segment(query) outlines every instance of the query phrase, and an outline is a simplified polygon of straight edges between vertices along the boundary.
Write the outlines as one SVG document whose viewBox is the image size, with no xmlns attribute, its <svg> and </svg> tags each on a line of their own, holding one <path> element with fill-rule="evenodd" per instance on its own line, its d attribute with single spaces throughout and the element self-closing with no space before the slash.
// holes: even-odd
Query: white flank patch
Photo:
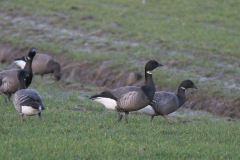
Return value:
<svg viewBox="0 0 240 160">
<path fill-rule="evenodd" d="M 143 114 L 154 116 L 158 115 L 157 114 L 150 105 L 149 105 L 137 111 Z"/>
<path fill-rule="evenodd" d="M 41 110 L 33 108 L 30 106 L 22 106 L 22 112 L 25 116 L 26 115 L 30 116 L 38 114 L 40 111 Z"/>
<path fill-rule="evenodd" d="M 103 97 L 99 97 L 93 100 L 94 101 L 104 104 L 102 105 L 105 105 L 106 108 L 111 110 L 115 110 L 115 108 L 117 105 L 116 101 L 112 99 Z"/>
<path fill-rule="evenodd" d="M 183 88 L 182 86 L 181 88 L 185 90 L 184 86 Z"/>
<path fill-rule="evenodd" d="M 26 63 L 25 61 L 21 60 L 17 60 L 13 62 L 18 66 L 22 68 L 20 69 L 23 69 L 25 67 Z"/>
</svg>

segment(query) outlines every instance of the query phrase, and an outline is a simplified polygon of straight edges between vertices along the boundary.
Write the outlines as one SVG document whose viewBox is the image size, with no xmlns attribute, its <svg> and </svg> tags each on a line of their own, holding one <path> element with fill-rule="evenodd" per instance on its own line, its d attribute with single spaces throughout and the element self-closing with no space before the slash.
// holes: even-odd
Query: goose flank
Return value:
<svg viewBox="0 0 240 160">
<path fill-rule="evenodd" d="M 25 82 L 28 75 L 27 71 L 25 70 L 19 70 L 18 72 L 18 76 L 19 84 L 18 91 L 14 94 L 13 99 L 13 103 L 21 118 L 21 122 L 23 122 L 23 117 L 24 115 L 31 116 L 38 114 L 41 121 L 41 116 L 42 110 L 44 110 L 45 109 L 43 104 L 42 99 L 38 93 L 37 92 L 37 91 L 30 89 L 26 89 L 26 85 Z"/>
<path fill-rule="evenodd" d="M 185 80 L 179 85 L 177 94 L 166 92 L 160 91 L 162 92 L 156 92 L 152 101 L 151 104 L 139 110 L 139 112 L 151 116 L 151 123 L 153 120 L 154 116 L 157 116 L 162 115 L 167 122 L 172 123 L 171 121 L 167 119 L 166 115 L 167 115 L 175 111 L 181 107 L 185 102 L 186 101 L 185 90 L 189 88 L 197 88 L 191 80 Z"/>
<path fill-rule="evenodd" d="M 60 80 L 62 75 L 61 72 L 61 68 L 58 62 L 56 62 L 53 58 L 48 55 L 44 54 L 36 54 L 32 63 L 32 66 L 33 74 L 41 75 L 41 82 L 43 82 L 43 78 L 44 74 L 54 73 L 53 74 L 55 78 L 55 81 L 59 81 Z M 17 58 L 16 58 L 14 62 L 17 65 L 23 69 L 26 63 L 27 57 L 25 56 Z"/>
<path fill-rule="evenodd" d="M 152 78 L 152 72 L 154 69 L 163 65 L 158 63 L 157 61 L 152 60 L 148 62 L 147 62 L 145 66 L 145 85 L 141 87 L 127 86 L 108 91 L 106 91 L 96 95 L 93 95 L 93 96 L 89 98 L 97 102 L 102 103 L 107 108 L 118 112 L 118 117 L 117 122 L 121 121 L 122 117 L 123 117 L 122 113 L 124 112 L 125 114 L 125 119 L 128 124 L 128 116 L 129 112 L 134 111 L 136 111 L 146 106 L 147 105 L 149 105 L 153 98 L 155 91 L 155 87 L 154 82 Z"/>
<path fill-rule="evenodd" d="M 19 70 L 17 69 L 12 69 L 10 70 L 6 70 L 2 72 L 0 72 L 0 93 L 4 93 L 6 96 L 6 101 L 9 102 L 12 93 L 13 95 L 18 89 L 19 83 L 17 75 Z M 32 81 L 33 76 L 32 69 L 32 61 L 36 53 L 36 49 L 37 48 L 33 47 L 29 50 L 28 56 L 25 57 L 27 57 L 26 64 L 24 68 L 27 72 L 28 73 L 28 77 L 26 79 L 26 87 L 28 88 Z"/>
</svg>

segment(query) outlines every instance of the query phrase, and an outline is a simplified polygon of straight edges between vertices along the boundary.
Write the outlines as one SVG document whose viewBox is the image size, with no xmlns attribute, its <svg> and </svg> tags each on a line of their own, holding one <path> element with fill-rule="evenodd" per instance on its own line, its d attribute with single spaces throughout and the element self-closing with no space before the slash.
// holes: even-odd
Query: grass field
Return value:
<svg viewBox="0 0 240 160">
<path fill-rule="evenodd" d="M 43 112 L 43 118 L 41 123 L 38 116 L 28 117 L 24 116 L 25 120 L 22 124 L 20 118 L 12 103 L 8 104 L 4 101 L 5 95 L 0 98 L 0 122 L 0 141 L 1 159 L 101 159 L 240 159 L 239 147 L 240 139 L 240 122 L 229 118 L 219 117 L 202 112 L 191 112 L 195 114 L 185 114 L 185 108 L 176 114 L 168 117 L 175 123 L 173 125 L 168 123 L 161 117 L 156 117 L 153 123 L 150 123 L 150 117 L 138 114 L 130 114 L 128 125 L 123 119 L 120 123 L 116 123 L 117 113 L 110 111 L 91 101 L 86 97 L 92 94 L 91 89 L 86 87 L 84 91 L 71 89 L 51 83 L 52 81 L 45 79 L 46 84 L 40 87 L 40 77 L 35 77 L 34 82 L 31 88 L 35 88 L 39 92 L 43 99 L 46 108 Z"/>
<path fill-rule="evenodd" d="M 195 0 L 179 0 L 167 1 L 147 0 L 143 5 L 141 0 L 136 1 L 118 0 L 40 0 L 0 0 L 0 41 L 9 43 L 15 47 L 28 48 L 34 46 L 40 51 L 64 56 L 71 60 L 80 61 L 86 60 L 90 64 L 98 64 L 111 59 L 113 67 L 119 69 L 121 65 L 128 70 L 137 70 L 143 73 L 143 64 L 150 59 L 156 59 L 165 66 L 154 72 L 154 80 L 157 85 L 166 88 L 175 88 L 183 79 L 192 79 L 198 88 L 196 92 L 199 96 L 203 94 L 224 99 L 232 99 L 240 96 L 240 70 L 239 66 L 240 48 L 239 44 L 240 38 L 239 30 L 240 26 L 240 4 L 237 0 L 223 1 L 211 0 L 202 2 Z M 53 83 L 52 79 L 46 78 L 43 86 L 40 85 L 40 77 L 36 75 L 30 88 L 36 89 L 42 97 L 46 108 L 43 112 L 43 119 L 40 123 L 38 116 L 26 117 L 24 122 L 20 124 L 20 118 L 12 103 L 8 104 L 4 101 L 5 96 L 0 96 L 0 159 L 153 159 L 239 159 L 240 125 L 239 120 L 213 115 L 203 112 L 194 112 L 184 109 L 169 117 L 175 124 L 169 124 L 161 117 L 156 117 L 153 123 L 149 123 L 150 117 L 134 113 L 129 115 L 129 123 L 121 122 L 116 124 L 117 114 L 106 109 L 100 105 L 89 100 L 88 96 L 101 91 L 90 83 L 82 89 L 80 81 L 62 80 L 59 85 Z M 7 67 L 0 64 L 1 71 Z M 66 86 L 65 81 L 70 81 L 71 85 Z"/>
</svg>

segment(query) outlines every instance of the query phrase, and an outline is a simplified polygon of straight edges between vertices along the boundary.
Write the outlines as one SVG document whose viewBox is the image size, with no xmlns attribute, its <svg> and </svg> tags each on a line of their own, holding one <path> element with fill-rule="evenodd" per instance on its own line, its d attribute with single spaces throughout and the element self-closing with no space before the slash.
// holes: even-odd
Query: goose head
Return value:
<svg viewBox="0 0 240 160">
<path fill-rule="evenodd" d="M 185 80 L 180 84 L 180 88 L 184 89 L 193 88 L 198 89 L 195 85 L 191 80 Z"/>
<path fill-rule="evenodd" d="M 145 66 L 145 69 L 146 73 L 151 74 L 152 74 L 152 71 L 156 68 L 162 66 L 163 66 L 163 65 L 154 60 L 151 60 L 147 62 Z"/>
<path fill-rule="evenodd" d="M 27 58 L 31 60 L 33 59 L 36 54 L 36 48 L 35 47 L 31 47 L 29 51 L 28 56 Z"/>
<path fill-rule="evenodd" d="M 19 84 L 19 89 L 18 87 L 19 91 L 21 89 L 26 89 L 26 81 L 25 83 L 27 76 L 28 78 L 28 74 L 26 70 L 22 69 L 23 70 L 19 70 L 18 76 Z"/>
</svg>

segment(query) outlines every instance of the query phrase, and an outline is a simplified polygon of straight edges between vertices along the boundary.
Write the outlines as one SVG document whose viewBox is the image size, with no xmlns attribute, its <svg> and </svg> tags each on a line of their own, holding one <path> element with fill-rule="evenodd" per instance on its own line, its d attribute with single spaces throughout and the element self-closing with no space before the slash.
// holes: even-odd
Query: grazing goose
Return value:
<svg viewBox="0 0 240 160">
<path fill-rule="evenodd" d="M 18 89 L 19 83 L 17 75 L 19 70 L 17 69 L 11 69 L 13 70 L 8 70 L 1 72 L 0 73 L 0 93 L 4 93 L 6 96 L 6 101 L 9 102 L 11 95 L 11 94 L 15 93 Z M 28 73 L 28 77 L 26 79 L 26 87 L 28 88 L 32 81 L 33 74 L 32 71 L 32 61 L 36 53 L 36 48 L 34 47 L 32 47 L 29 52 L 27 57 L 26 64 L 24 68 L 27 72 Z"/>
<path fill-rule="evenodd" d="M 41 75 L 41 82 L 43 82 L 43 76 L 44 74 L 53 73 L 54 77 L 55 77 L 55 81 L 59 81 L 61 79 L 61 75 L 60 66 L 58 62 L 57 62 L 51 57 L 45 54 L 36 54 L 36 56 L 34 58 L 32 65 L 33 74 L 37 74 Z M 27 57 L 25 56 L 17 58 L 16 58 L 14 63 L 23 69 L 26 63 Z"/>
<path fill-rule="evenodd" d="M 149 105 L 153 98 L 155 91 L 155 86 L 152 77 L 152 71 L 156 68 L 163 65 L 158 63 L 157 61 L 152 60 L 148 62 L 147 62 L 145 66 L 145 81 L 146 79 L 145 85 L 141 87 L 127 86 L 115 89 L 116 90 L 107 91 L 100 93 L 89 98 L 92 99 L 92 100 L 103 104 L 106 108 L 117 111 L 119 116 L 117 120 L 117 122 L 121 121 L 121 120 L 123 116 L 121 112 L 125 112 L 125 119 L 128 124 L 128 120 L 127 117 L 129 113 L 129 111 L 136 111 L 148 105 Z"/>
<path fill-rule="evenodd" d="M 30 89 L 26 89 L 26 87 L 25 82 L 28 75 L 26 70 L 19 70 L 18 72 L 18 76 L 19 84 L 18 91 L 14 94 L 13 98 L 13 102 L 16 109 L 19 113 L 21 117 L 21 122 L 23 122 L 23 117 L 24 115 L 31 116 L 38 114 L 41 121 L 41 111 L 45 109 L 40 96 L 35 90 Z"/>
<path fill-rule="evenodd" d="M 197 88 L 191 80 L 185 80 L 179 85 L 178 89 L 178 93 L 176 94 L 160 91 L 162 92 L 156 92 L 152 101 L 151 104 L 139 110 L 139 112 L 151 116 L 151 123 L 154 117 L 155 116 L 162 115 L 167 122 L 172 123 L 171 121 L 167 119 L 166 115 L 167 115 L 175 111 L 181 107 L 185 102 L 186 101 L 185 90 L 189 88 Z"/>
</svg>

